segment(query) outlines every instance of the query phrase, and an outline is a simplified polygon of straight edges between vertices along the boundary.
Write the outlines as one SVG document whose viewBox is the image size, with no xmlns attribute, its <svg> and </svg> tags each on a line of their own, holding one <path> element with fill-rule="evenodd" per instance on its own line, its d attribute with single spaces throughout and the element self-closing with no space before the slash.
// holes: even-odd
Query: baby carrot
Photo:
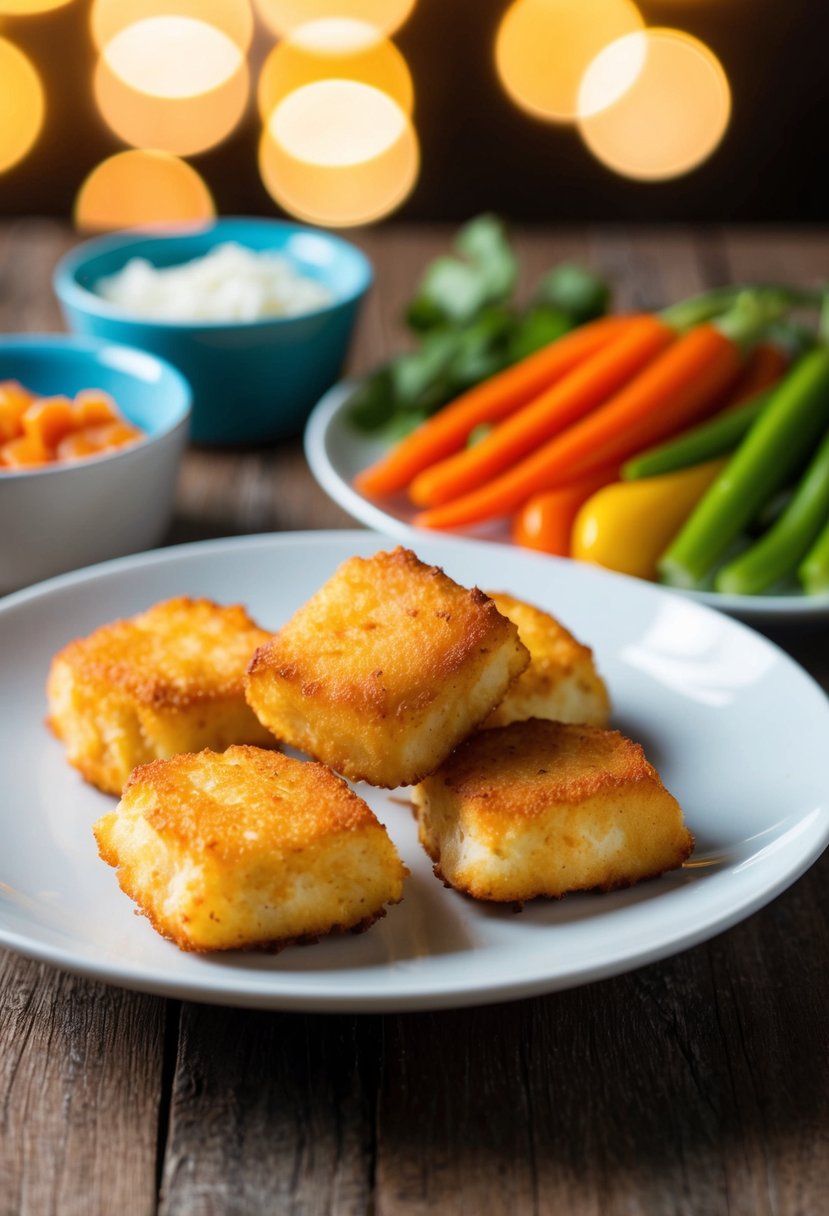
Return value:
<svg viewBox="0 0 829 1216">
<path fill-rule="evenodd" d="M 423 469 L 463 448 L 472 430 L 480 424 L 500 421 L 571 370 L 622 332 L 634 318 L 615 316 L 598 319 L 575 330 L 464 393 L 415 430 L 382 459 L 355 477 L 355 488 L 371 497 L 380 497 L 400 491 Z"/>
<path fill-rule="evenodd" d="M 570 556 L 573 524 L 583 504 L 599 490 L 615 481 L 618 476 L 618 466 L 614 466 L 561 488 L 536 495 L 525 504 L 514 518 L 511 531 L 513 542 L 523 547 L 561 556 Z"/>
<path fill-rule="evenodd" d="M 611 398 L 675 339 L 675 330 L 655 316 L 644 315 L 633 320 L 606 345 L 497 427 L 478 444 L 427 468 L 414 479 L 408 491 L 416 506 L 434 507 L 462 497 L 509 468 Z"/>
<path fill-rule="evenodd" d="M 640 453 L 624 464 L 621 474 L 624 480 L 637 480 L 665 474 L 695 465 L 733 451 L 748 432 L 770 399 L 772 391 L 770 387 L 751 400 L 719 412 L 712 418 L 680 434 L 664 443 Z"/>
<path fill-rule="evenodd" d="M 742 362 L 741 342 L 727 332 L 731 327 L 723 320 L 698 326 L 677 340 L 607 402 L 498 477 L 465 496 L 414 516 L 417 526 L 449 529 L 514 512 L 532 495 L 625 457 L 671 434 L 712 410 L 738 375 Z"/>
</svg>

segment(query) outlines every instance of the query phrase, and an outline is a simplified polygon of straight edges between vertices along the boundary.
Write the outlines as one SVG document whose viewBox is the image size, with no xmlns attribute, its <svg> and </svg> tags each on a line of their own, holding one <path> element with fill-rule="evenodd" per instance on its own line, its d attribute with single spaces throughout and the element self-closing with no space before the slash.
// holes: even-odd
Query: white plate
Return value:
<svg viewBox="0 0 829 1216">
<path fill-rule="evenodd" d="M 184 954 L 158 936 L 119 890 L 112 870 L 98 859 L 90 827 L 113 801 L 83 783 L 43 724 L 45 678 L 50 657 L 71 638 L 175 594 L 205 595 L 222 602 L 242 601 L 265 627 L 277 627 L 352 553 L 372 554 L 389 540 L 364 532 L 274 535 L 203 543 L 127 558 L 51 581 L 0 601 L 0 652 L 4 684 L 0 721 L 4 747 L 3 795 L 0 806 L 0 942 L 24 954 L 112 983 L 172 996 L 229 1004 L 331 1011 L 436 1008 L 509 999 L 585 983 L 671 954 L 725 929 L 772 899 L 817 859 L 829 836 L 825 746 L 829 731 L 829 703 L 820 689 L 798 666 L 767 640 L 721 614 L 648 585 L 586 566 L 506 548 L 496 553 L 490 545 L 424 537 L 417 551 L 465 584 L 503 588 L 552 610 L 592 647 L 612 692 L 617 726 L 640 741 L 683 806 L 698 845 L 689 867 L 627 891 L 530 904 L 522 914 L 470 902 L 439 884 L 417 843 L 412 816 L 396 795 L 362 789 L 412 869 L 403 901 L 368 932 L 269 955 L 237 953 L 203 957 Z"/>
<path fill-rule="evenodd" d="M 310 416 L 305 433 L 305 454 L 316 480 L 334 501 L 362 524 L 415 545 L 436 533 L 412 525 L 415 510 L 403 493 L 387 499 L 382 507 L 357 492 L 352 483 L 357 473 L 370 466 L 385 453 L 388 445 L 350 425 L 348 418 L 348 400 L 357 382 L 342 382 L 330 390 L 320 401 Z M 682 594 L 747 620 L 777 622 L 829 617 L 829 593 L 812 596 L 801 594 L 743 596 L 689 591 Z M 453 535 L 512 545 L 505 520 L 486 525 L 455 530 Z"/>
</svg>

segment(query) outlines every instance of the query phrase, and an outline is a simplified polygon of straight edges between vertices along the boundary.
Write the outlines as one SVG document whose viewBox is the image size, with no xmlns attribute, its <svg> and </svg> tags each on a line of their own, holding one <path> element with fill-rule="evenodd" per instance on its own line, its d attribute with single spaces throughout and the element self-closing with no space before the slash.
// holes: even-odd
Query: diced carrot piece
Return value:
<svg viewBox="0 0 829 1216">
<path fill-rule="evenodd" d="M 94 389 L 87 389 L 77 393 L 74 400 L 73 407 L 77 428 L 97 425 L 121 420 L 121 415 L 113 399 L 102 390 Z"/>
<path fill-rule="evenodd" d="M 57 445 L 55 454 L 58 461 L 74 462 L 98 454 L 101 450 L 100 444 L 93 441 L 85 430 L 68 433 Z"/>
<path fill-rule="evenodd" d="M 75 417 L 69 398 L 57 396 L 49 398 L 41 398 L 33 402 L 23 414 L 22 423 L 24 435 L 35 437 L 49 452 L 53 452 L 60 440 L 67 434 L 76 429 Z"/>
<path fill-rule="evenodd" d="M 49 452 L 40 441 L 37 436 L 23 434 L 0 445 L 0 455 L 6 467 L 13 469 L 40 466 L 51 462 L 51 457 Z"/>
<path fill-rule="evenodd" d="M 128 423 L 121 421 L 117 421 L 97 426 L 84 428 L 78 435 L 85 435 L 98 451 L 116 448 L 135 442 L 144 437 L 142 431 Z"/>
<path fill-rule="evenodd" d="M 21 434 L 22 428 L 21 419 L 24 412 L 33 399 L 32 395 L 16 381 L 5 381 L 0 383 L 0 442 L 15 438 Z"/>
</svg>

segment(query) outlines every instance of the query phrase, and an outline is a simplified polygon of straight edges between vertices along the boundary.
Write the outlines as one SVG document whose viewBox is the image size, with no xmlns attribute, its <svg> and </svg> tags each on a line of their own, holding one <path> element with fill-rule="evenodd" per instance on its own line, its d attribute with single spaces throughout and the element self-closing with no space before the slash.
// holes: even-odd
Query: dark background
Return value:
<svg viewBox="0 0 829 1216">
<path fill-rule="evenodd" d="M 829 19 L 828 0 L 639 0 L 648 25 L 673 25 L 701 38 L 720 56 L 732 86 L 734 114 L 722 145 L 704 165 L 684 177 L 661 183 L 636 183 L 617 176 L 595 161 L 572 128 L 539 122 L 513 106 L 496 79 L 493 54 L 494 34 L 508 0 L 420 0 L 396 39 L 412 70 L 416 94 L 415 119 L 422 145 L 422 174 L 413 195 L 397 214 L 403 218 L 458 220 L 488 208 L 513 218 L 540 221 L 744 221 L 822 222 L 827 218 L 829 175 L 826 171 Z M 0 30 L 30 54 L 44 79 L 47 92 L 47 126 L 30 155 L 0 178 L 0 213 L 68 215 L 81 180 L 97 162 L 123 147 L 97 116 L 90 86 L 94 53 L 88 30 L 88 0 L 77 0 L 67 8 L 35 17 L 0 20 Z M 246 120 L 224 145 L 191 159 L 210 185 L 220 213 L 280 213 L 260 183 L 255 160 L 259 123 L 252 100 Z M 251 55 L 256 68 L 274 40 L 261 26 Z"/>
</svg>

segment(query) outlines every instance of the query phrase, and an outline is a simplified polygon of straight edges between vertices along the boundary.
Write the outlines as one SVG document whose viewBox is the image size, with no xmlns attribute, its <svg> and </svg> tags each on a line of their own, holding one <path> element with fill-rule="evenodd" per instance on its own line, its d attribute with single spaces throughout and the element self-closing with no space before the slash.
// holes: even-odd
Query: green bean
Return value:
<svg viewBox="0 0 829 1216">
<path fill-rule="evenodd" d="M 798 577 L 804 589 L 807 594 L 817 594 L 829 591 L 829 521 L 822 531 L 806 555 L 798 570 Z"/>
<path fill-rule="evenodd" d="M 771 399 L 721 474 L 703 498 L 660 562 L 660 573 L 665 581 L 675 586 L 692 587 L 705 577 L 766 502 L 796 474 L 808 456 L 809 452 L 829 423 L 829 347 L 820 346 L 806 353 L 772 392 Z"/>
<path fill-rule="evenodd" d="M 756 594 L 796 571 L 799 564 L 829 519 L 829 430 L 799 483 L 789 504 L 777 521 L 755 544 L 720 570 L 715 580 L 716 590 L 724 593 L 746 595 Z"/>
<path fill-rule="evenodd" d="M 628 461 L 621 470 L 623 480 L 636 480 L 672 472 L 710 460 L 734 450 L 757 419 L 771 396 L 771 390 L 766 390 L 754 397 L 747 403 L 685 432 L 665 443 L 650 449 Z"/>
</svg>

